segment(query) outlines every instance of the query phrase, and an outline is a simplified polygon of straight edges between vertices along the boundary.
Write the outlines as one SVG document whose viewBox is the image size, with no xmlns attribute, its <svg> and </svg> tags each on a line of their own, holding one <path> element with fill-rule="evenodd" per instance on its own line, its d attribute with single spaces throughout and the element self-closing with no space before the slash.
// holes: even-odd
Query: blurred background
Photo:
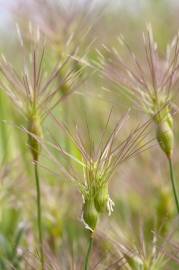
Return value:
<svg viewBox="0 0 179 270">
<path fill-rule="evenodd" d="M 122 33 L 139 59 L 143 57 L 141 50 L 143 45 L 142 34 L 145 30 L 147 23 L 151 22 L 160 57 L 164 57 L 167 45 L 177 33 L 179 29 L 179 1 L 175 0 L 118 0 L 108 1 L 98 0 L 94 1 L 72 0 L 66 1 L 48 0 L 0 0 L 0 51 L 16 69 L 21 74 L 22 61 L 26 57 L 19 45 L 19 36 L 18 29 L 21 29 L 27 51 L 29 50 L 34 37 L 29 34 L 29 25 L 38 29 L 46 41 L 46 70 L 48 71 L 58 58 L 63 58 L 63 53 L 70 54 L 74 47 L 78 46 L 78 57 L 84 57 L 85 62 L 98 64 L 100 53 L 104 56 L 104 64 L 108 56 L 104 47 L 112 48 L 117 46 L 117 39 Z M 110 195 L 115 203 L 115 208 L 112 216 L 102 215 L 95 238 L 91 264 L 91 269 L 141 269 L 145 270 L 178 269 L 179 261 L 179 245 L 178 224 L 173 196 L 170 184 L 166 158 L 157 145 L 147 151 L 121 165 L 110 183 Z M 38 269 L 38 259 L 37 250 L 35 190 L 31 156 L 28 150 L 27 135 L 17 127 L 25 125 L 23 118 L 1 88 L 0 95 L 0 157 L 1 163 L 0 178 L 0 269 Z M 54 164 L 46 152 L 42 150 L 40 163 L 49 169 L 40 168 L 40 177 L 42 192 L 42 203 L 43 227 L 46 256 L 49 263 L 49 269 L 83 269 L 83 260 L 87 245 L 86 231 L 81 221 L 82 203 L 81 195 L 73 184 L 60 173 L 60 167 Z M 129 119 L 120 133 L 122 139 L 139 122 L 147 120 L 143 112 L 135 110 L 129 100 L 120 94 L 119 88 L 105 77 L 100 70 L 88 66 L 81 75 L 81 82 L 76 91 L 56 107 L 52 112 L 58 119 L 64 121 L 74 133 L 76 122 L 81 129 L 85 131 L 87 122 L 94 142 L 98 143 L 111 108 L 113 108 L 111 119 L 107 132 L 110 132 L 120 117 L 132 107 Z M 52 136 L 69 152 L 75 155 L 76 149 L 70 140 L 65 134 L 54 122 L 49 116 L 45 121 L 43 127 L 45 140 L 49 140 Z M 174 163 L 176 179 L 179 191 L 179 136 L 178 115 L 175 114 L 175 140 Z M 67 169 L 69 160 L 65 161 L 61 159 L 60 154 L 54 153 Z M 178 95 L 174 104 L 179 105 Z M 67 90 L 61 89 L 60 95 Z M 70 38 L 70 46 L 67 45 Z"/>
</svg>

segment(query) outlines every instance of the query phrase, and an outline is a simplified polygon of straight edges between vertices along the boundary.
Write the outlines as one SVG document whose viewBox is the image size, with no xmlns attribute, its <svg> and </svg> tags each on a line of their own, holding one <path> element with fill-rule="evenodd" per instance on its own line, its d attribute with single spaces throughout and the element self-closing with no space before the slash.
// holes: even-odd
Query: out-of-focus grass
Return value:
<svg viewBox="0 0 179 270">
<path fill-rule="evenodd" d="M 111 196 L 115 202 L 115 210 L 110 218 L 101 218 L 98 235 L 95 240 L 91 266 L 93 267 L 101 260 L 96 269 L 119 269 L 120 262 L 115 264 L 117 260 L 124 256 L 126 261 L 122 269 L 151 269 L 150 267 L 140 264 L 129 251 L 138 248 L 143 260 L 154 255 L 154 250 L 158 250 L 161 245 L 165 243 L 164 249 L 166 254 L 164 260 L 168 259 L 166 264 L 152 269 L 178 269 L 178 259 L 175 255 L 178 251 L 178 229 L 173 224 L 175 217 L 175 207 L 170 186 L 165 159 L 157 146 L 142 154 L 135 160 L 127 162 L 115 175 L 110 185 Z M 13 265 L 17 269 L 33 269 L 30 265 L 36 255 L 37 239 L 34 235 L 36 225 L 34 180 L 31 168 L 31 160 L 25 134 L 17 126 L 24 126 L 24 120 L 17 112 L 2 89 L 0 95 L 0 156 L 2 172 L 6 166 L 11 166 L 7 175 L 1 174 L 0 190 L 0 269 L 11 269 L 9 265 Z M 52 161 L 43 149 L 40 162 L 50 170 L 41 168 L 40 173 L 42 193 L 42 209 L 45 249 L 51 263 L 57 264 L 59 269 L 82 269 L 82 264 L 87 244 L 85 231 L 80 220 L 82 199 L 70 181 L 63 175 L 54 175 L 60 174 L 60 170 Z M 179 8 L 174 6 L 168 1 L 144 1 L 136 8 L 132 8 L 127 5 L 122 5 L 117 8 L 106 8 L 102 16 L 100 16 L 94 28 L 87 37 L 87 44 L 94 39 L 94 43 L 90 48 L 87 61 L 92 62 L 99 58 L 96 49 L 103 51 L 103 43 L 111 47 L 116 45 L 117 36 L 121 33 L 125 36 L 135 51 L 142 56 L 140 38 L 146 22 L 150 21 L 162 56 L 168 42 L 178 29 L 178 14 Z M 113 118 L 108 128 L 109 132 L 113 123 L 130 107 L 130 102 L 119 94 L 118 88 L 103 78 L 100 73 L 89 69 L 92 75 L 71 95 L 61 104 L 52 111 L 55 117 L 66 122 L 69 128 L 74 129 L 74 122 L 81 126 L 87 121 L 93 138 L 98 141 L 100 132 L 105 124 L 106 118 L 113 105 Z M 55 124 L 50 115 L 44 124 L 44 135 L 47 140 L 52 135 L 62 146 L 75 155 L 79 155 L 73 144 Z M 19 49 L 16 36 L 13 32 L 8 44 L 8 38 L 9 34 L 5 31 L 1 36 L 1 46 L 1 50 L 19 69 L 22 53 Z M 175 147 L 174 158 L 175 172 L 178 186 L 179 171 L 178 167 L 179 157 L 178 151 L 179 141 L 178 115 L 175 114 Z M 15 33 L 14 23 L 18 20 L 23 26 L 27 24 L 27 20 L 32 18 L 30 11 L 25 10 L 25 17 L 13 7 L 11 27 Z M 46 68 L 49 69 L 56 59 L 57 51 L 48 39 L 48 44 Z M 139 121 L 143 120 L 143 115 L 134 110 L 131 114 L 125 133 Z M 86 43 L 80 46 L 80 55 L 84 55 Z M 172 241 L 167 235 L 175 230 L 175 237 Z M 27 252 L 32 252 L 36 254 L 29 257 Z M 110 88 L 109 92 L 105 91 L 103 87 Z M 37 11 L 36 19 L 41 18 Z M 80 38 L 74 41 L 80 44 Z M 91 14 L 90 23 L 94 20 Z M 176 100 L 177 106 L 179 101 L 177 95 Z M 69 167 L 68 160 L 65 166 Z M 114 263 L 114 267 L 108 266 Z"/>
</svg>

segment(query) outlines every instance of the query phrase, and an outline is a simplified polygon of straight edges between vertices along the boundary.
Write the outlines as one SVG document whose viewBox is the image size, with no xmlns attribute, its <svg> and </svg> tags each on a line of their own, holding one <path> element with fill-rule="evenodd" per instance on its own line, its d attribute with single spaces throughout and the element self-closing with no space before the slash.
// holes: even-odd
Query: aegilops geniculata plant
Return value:
<svg viewBox="0 0 179 270">
<path fill-rule="evenodd" d="M 173 113 L 176 107 L 173 101 L 178 84 L 179 78 L 179 34 L 176 35 L 173 40 L 168 46 L 166 52 L 166 56 L 164 59 L 160 57 L 157 49 L 157 45 L 154 39 L 151 25 L 147 25 L 147 32 L 143 35 L 145 59 L 136 56 L 122 35 L 118 40 L 120 44 L 125 46 L 129 55 L 128 60 L 122 58 L 117 49 L 113 48 L 108 50 L 109 60 L 106 66 L 103 64 L 104 75 L 116 84 L 116 85 L 120 87 L 121 93 L 125 93 L 135 106 L 152 118 L 155 125 L 156 138 L 162 150 L 168 158 L 173 191 L 178 212 L 179 212 L 179 204 L 173 171 L 172 157 L 174 146 L 173 119 Z"/>
<path fill-rule="evenodd" d="M 17 68 L 12 66 L 10 62 L 2 55 L 0 62 L 0 71 L 2 75 L 2 78 L 0 83 L 2 88 L 11 99 L 14 104 L 16 109 L 22 114 L 25 120 L 26 129 L 28 137 L 28 141 L 34 164 L 37 196 L 37 210 L 38 228 L 40 248 L 41 268 L 44 270 L 44 261 L 42 237 L 41 210 L 41 195 L 38 168 L 38 163 L 41 147 L 37 140 L 33 137 L 36 136 L 40 138 L 43 138 L 42 123 L 52 109 L 56 106 L 74 90 L 74 84 L 78 82 L 78 74 L 74 73 L 74 69 L 66 70 L 65 74 L 59 78 L 59 72 L 64 69 L 66 64 L 70 61 L 70 56 L 68 56 L 62 61 L 58 61 L 53 67 L 51 71 L 46 71 L 44 65 L 46 60 L 45 55 L 45 41 L 40 38 L 38 28 L 35 37 L 33 36 L 31 47 L 29 51 L 24 45 L 24 42 L 20 31 L 18 27 L 18 32 L 20 39 L 21 50 L 23 55 L 24 60 L 20 70 Z M 59 87 L 69 81 L 71 86 L 67 96 L 61 95 L 59 98 Z M 34 35 L 35 32 L 29 31 Z"/>
<path fill-rule="evenodd" d="M 64 173 L 67 178 L 72 179 L 82 195 L 83 200 L 82 215 L 82 220 L 85 226 L 90 231 L 90 241 L 85 263 L 85 269 L 88 269 L 89 257 L 91 252 L 94 233 L 101 214 L 106 212 L 110 215 L 113 210 L 114 204 L 109 195 L 109 183 L 117 168 L 125 161 L 133 157 L 140 152 L 145 150 L 151 146 L 153 139 L 149 138 L 151 121 L 147 121 L 146 123 L 139 125 L 129 133 L 126 139 L 120 141 L 120 132 L 127 120 L 128 114 L 126 114 L 116 125 L 110 135 L 106 134 L 110 118 L 110 114 L 103 133 L 101 135 L 100 141 L 98 145 L 95 145 L 88 131 L 88 135 L 87 138 L 83 137 L 79 129 L 77 127 L 76 135 L 72 135 L 72 133 L 68 127 L 64 123 L 60 122 L 53 116 L 53 118 L 62 131 L 63 129 L 75 146 L 80 154 L 80 158 L 77 157 L 69 153 L 64 149 L 63 149 L 59 143 L 46 142 L 37 138 L 47 152 L 49 157 L 61 168 L 62 173 Z M 64 158 L 68 157 L 74 165 L 70 166 L 69 170 L 66 169 L 54 154 L 49 150 L 48 146 L 60 153 Z M 81 168 L 81 174 L 80 176 L 75 167 L 78 164 Z"/>
</svg>

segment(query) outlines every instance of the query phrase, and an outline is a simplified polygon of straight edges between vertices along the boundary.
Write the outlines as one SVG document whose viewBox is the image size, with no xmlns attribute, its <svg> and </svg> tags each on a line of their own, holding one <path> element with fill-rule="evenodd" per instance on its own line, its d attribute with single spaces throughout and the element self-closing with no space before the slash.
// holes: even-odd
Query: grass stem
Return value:
<svg viewBox="0 0 179 270">
<path fill-rule="evenodd" d="M 36 162 L 34 166 L 35 174 L 36 187 L 37 199 L 37 219 L 38 233 L 39 237 L 40 253 L 40 258 L 41 266 L 41 270 L 45 270 L 44 265 L 44 259 L 43 246 L 42 229 L 41 212 L 41 197 L 40 184 L 39 180 L 38 165 Z"/>
<path fill-rule="evenodd" d="M 90 233 L 89 242 L 89 244 L 87 252 L 85 259 L 85 261 L 84 270 L 88 270 L 89 269 L 89 265 L 90 257 L 92 249 L 93 243 L 93 237 L 92 233 Z"/>
<path fill-rule="evenodd" d="M 169 156 L 168 160 L 169 164 L 170 177 L 172 185 L 173 192 L 175 200 L 177 211 L 179 215 L 179 204 L 177 191 L 176 187 L 176 183 L 174 174 L 174 170 L 172 160 Z"/>
</svg>

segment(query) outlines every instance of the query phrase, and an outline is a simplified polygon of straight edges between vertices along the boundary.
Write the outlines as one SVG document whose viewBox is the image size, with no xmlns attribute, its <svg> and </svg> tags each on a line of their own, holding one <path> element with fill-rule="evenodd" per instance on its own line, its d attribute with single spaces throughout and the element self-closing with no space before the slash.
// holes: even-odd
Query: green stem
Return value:
<svg viewBox="0 0 179 270">
<path fill-rule="evenodd" d="M 40 253 L 41 269 L 41 270 L 45 270 L 44 265 L 44 260 L 43 245 L 42 230 L 41 213 L 41 197 L 40 184 L 39 180 L 38 165 L 36 162 L 34 166 L 35 172 L 36 189 L 37 197 L 37 219 L 38 231 L 39 237 Z"/>
<path fill-rule="evenodd" d="M 170 178 L 171 180 L 173 192 L 175 200 L 177 211 L 179 215 L 179 204 L 177 191 L 176 186 L 174 172 L 172 160 L 170 157 L 168 158 L 169 164 Z"/>
<path fill-rule="evenodd" d="M 67 125 L 68 125 L 69 115 L 69 106 L 67 101 L 64 105 L 63 110 L 63 122 L 64 120 Z M 70 153 L 71 152 L 70 141 L 65 135 L 64 141 L 65 139 L 65 148 L 68 153 Z M 70 164 L 70 158 L 67 158 L 66 161 L 67 161 L 66 166 L 67 170 L 69 168 Z"/>
<path fill-rule="evenodd" d="M 87 252 L 85 259 L 85 261 L 84 270 L 88 270 L 89 268 L 89 262 L 92 249 L 93 243 L 93 236 L 91 232 L 89 240 L 89 244 Z"/>
</svg>

